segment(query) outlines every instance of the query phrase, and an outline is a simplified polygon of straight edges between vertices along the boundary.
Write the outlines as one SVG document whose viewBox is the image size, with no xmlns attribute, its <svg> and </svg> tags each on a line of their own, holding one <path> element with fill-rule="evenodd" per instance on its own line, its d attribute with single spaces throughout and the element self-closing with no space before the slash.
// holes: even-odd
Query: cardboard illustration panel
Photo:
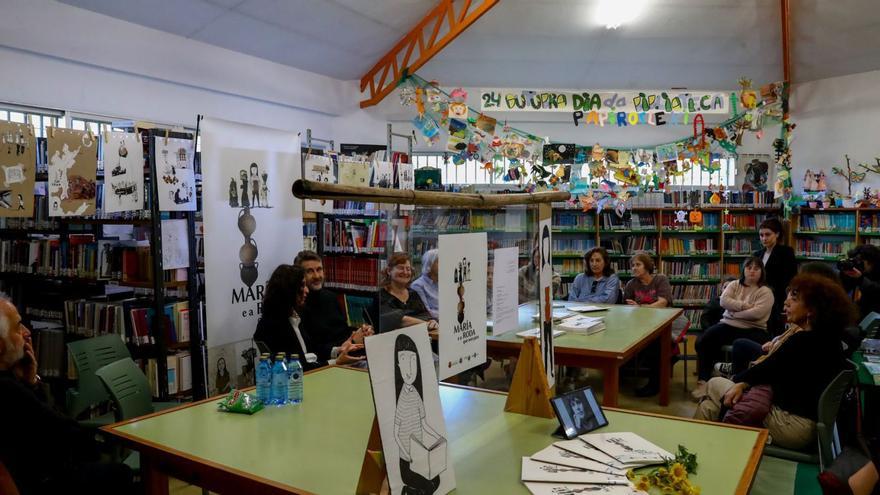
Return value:
<svg viewBox="0 0 880 495">
<path fill-rule="evenodd" d="M 343 185 L 365 187 L 369 187 L 372 169 L 369 161 L 357 160 L 342 156 L 339 156 L 339 184 Z"/>
<path fill-rule="evenodd" d="M 336 179 L 333 169 L 333 163 L 330 157 L 317 155 L 306 155 L 305 160 L 305 179 L 312 181 L 326 183 L 335 183 Z M 328 213 L 332 213 L 333 209 L 333 200 L 314 200 L 306 199 L 304 205 L 304 211 Z M 230 183 L 230 194 L 232 193 L 235 180 L 234 177 Z"/>
<path fill-rule="evenodd" d="M 193 167 L 194 149 L 194 140 L 158 137 L 154 137 L 155 161 L 160 211 L 196 211 L 195 176 Z M 254 195 L 258 194 L 259 185 L 254 192 Z M 259 201 L 258 197 L 254 196 L 255 201 Z M 241 200 L 246 201 L 248 197 Z"/>
<path fill-rule="evenodd" d="M 487 269 L 487 236 L 483 233 L 439 235 L 438 248 L 442 254 L 439 258 L 439 310 L 441 315 L 448 315 L 440 319 L 439 346 L 439 376 L 441 380 L 482 364 L 486 361 L 486 301 Z"/>
<path fill-rule="evenodd" d="M 552 387 L 555 383 L 555 358 L 553 350 L 552 311 L 553 294 L 552 289 L 552 279 L 553 269 L 551 255 L 552 242 L 551 235 L 551 219 L 544 218 L 539 221 L 539 246 L 540 256 L 539 277 L 539 292 L 538 296 L 541 327 L 540 342 L 545 370 L 549 386 Z"/>
<path fill-rule="evenodd" d="M 34 206 L 34 187 L 36 168 L 36 142 L 32 127 L 19 123 L 0 121 L 0 163 L 2 187 L 0 187 L 0 217 L 32 217 Z"/>
<path fill-rule="evenodd" d="M 372 187 L 389 188 L 393 187 L 394 179 L 394 168 L 391 162 L 379 160 L 373 160 L 372 181 Z"/>
<path fill-rule="evenodd" d="M 374 402 L 387 471 L 391 494 L 414 493 L 445 494 L 455 489 L 455 478 L 438 386 L 426 323 L 368 337 L 365 342 Z"/>
<path fill-rule="evenodd" d="M 108 212 L 117 212 L 139 210 L 144 209 L 144 168 L 143 147 L 140 135 L 135 133 L 109 133 L 104 136 L 105 142 L 103 149 L 103 159 L 105 171 L 103 194 L 103 211 Z"/>
<path fill-rule="evenodd" d="M 49 213 L 49 217 L 94 215 L 96 206 L 97 137 L 84 131 L 56 128 L 49 128 L 47 141 Z"/>
</svg>

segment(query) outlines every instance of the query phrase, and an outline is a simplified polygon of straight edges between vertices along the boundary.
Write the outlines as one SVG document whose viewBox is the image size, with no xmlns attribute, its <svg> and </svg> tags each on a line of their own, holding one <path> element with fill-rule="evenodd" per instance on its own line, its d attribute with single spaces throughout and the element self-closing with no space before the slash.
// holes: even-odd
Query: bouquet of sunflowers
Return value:
<svg viewBox="0 0 880 495">
<path fill-rule="evenodd" d="M 691 453 L 683 446 L 679 444 L 677 453 L 674 459 L 668 459 L 664 465 L 654 468 L 647 472 L 636 473 L 632 470 L 627 471 L 627 478 L 635 485 L 635 489 L 640 492 L 685 495 L 700 495 L 700 487 L 692 485 L 688 477 L 689 473 L 696 474 L 697 464 L 696 455 Z"/>
</svg>

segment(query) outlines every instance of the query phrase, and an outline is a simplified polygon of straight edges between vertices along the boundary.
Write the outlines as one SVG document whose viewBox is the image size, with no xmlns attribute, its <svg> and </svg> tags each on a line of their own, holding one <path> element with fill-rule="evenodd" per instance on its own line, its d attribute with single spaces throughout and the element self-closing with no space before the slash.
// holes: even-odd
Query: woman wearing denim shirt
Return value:
<svg viewBox="0 0 880 495">
<path fill-rule="evenodd" d="M 584 273 L 577 275 L 569 290 L 569 301 L 613 304 L 618 302 L 620 287 L 619 279 L 611 267 L 607 250 L 601 247 L 596 247 L 589 250 L 584 257 Z"/>
</svg>

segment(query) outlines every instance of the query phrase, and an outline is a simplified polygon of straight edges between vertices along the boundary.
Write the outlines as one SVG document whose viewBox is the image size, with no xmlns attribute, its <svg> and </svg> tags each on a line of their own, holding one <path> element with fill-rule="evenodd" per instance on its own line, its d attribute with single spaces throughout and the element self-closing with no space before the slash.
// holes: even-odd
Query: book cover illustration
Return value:
<svg viewBox="0 0 880 495">
<path fill-rule="evenodd" d="M 34 187 L 36 168 L 36 140 L 33 132 L 33 128 L 27 125 L 13 122 L 0 122 L 0 164 L 2 184 L 0 188 L 0 217 L 32 217 L 34 210 Z"/>
<path fill-rule="evenodd" d="M 193 165 L 194 151 L 193 140 L 161 137 L 154 138 L 154 148 L 157 183 L 160 211 L 196 211 L 195 176 Z M 259 202 L 258 189 L 252 192 L 252 198 Z M 249 181 L 246 176 L 242 181 Z M 247 193 L 247 187 L 242 191 Z M 246 201 L 247 197 L 241 200 Z"/>
<path fill-rule="evenodd" d="M 337 182 L 333 169 L 333 162 L 330 157 L 310 154 L 305 156 L 305 179 L 310 181 L 333 184 Z M 304 211 L 329 213 L 333 212 L 333 200 L 315 200 L 307 199 L 304 203 Z M 230 194 L 234 193 L 231 184 L 230 189 Z M 234 178 L 232 183 L 234 184 Z"/>
<path fill-rule="evenodd" d="M 143 147 L 139 134 L 134 133 L 108 133 L 104 135 L 103 157 L 104 169 L 103 208 L 104 212 L 116 212 L 142 210 L 144 205 L 144 170 Z"/>
</svg>

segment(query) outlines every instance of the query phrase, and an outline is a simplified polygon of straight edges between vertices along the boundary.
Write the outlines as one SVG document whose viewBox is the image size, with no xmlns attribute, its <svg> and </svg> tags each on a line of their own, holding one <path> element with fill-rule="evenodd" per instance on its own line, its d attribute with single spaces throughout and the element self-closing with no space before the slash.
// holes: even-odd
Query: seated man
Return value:
<svg viewBox="0 0 880 495">
<path fill-rule="evenodd" d="M 0 395 L 2 402 L 0 409 L 0 422 L 3 426 L 3 439 L 0 443 L 0 460 L 11 474 L 21 494 L 66 493 L 116 494 L 133 492 L 132 473 L 124 464 L 89 462 L 97 457 L 96 445 L 89 432 L 79 427 L 76 421 L 57 412 L 44 403 L 37 391 L 40 381 L 29 329 L 21 323 L 21 318 L 15 306 L 5 298 L 0 303 Z"/>
<path fill-rule="evenodd" d="M 354 344 L 362 344 L 365 337 L 373 334 L 373 328 L 369 325 L 363 325 L 354 332 L 348 326 L 344 313 L 341 308 L 336 294 L 328 289 L 324 288 L 324 275 L 322 259 L 318 254 L 312 251 L 304 250 L 299 253 L 294 261 L 294 265 L 299 266 L 305 271 L 305 281 L 309 290 L 301 316 L 302 320 L 301 325 L 302 330 L 309 335 L 310 339 L 316 347 L 315 351 L 321 361 L 331 361 L 338 357 L 341 345 L 350 338 Z"/>
</svg>

